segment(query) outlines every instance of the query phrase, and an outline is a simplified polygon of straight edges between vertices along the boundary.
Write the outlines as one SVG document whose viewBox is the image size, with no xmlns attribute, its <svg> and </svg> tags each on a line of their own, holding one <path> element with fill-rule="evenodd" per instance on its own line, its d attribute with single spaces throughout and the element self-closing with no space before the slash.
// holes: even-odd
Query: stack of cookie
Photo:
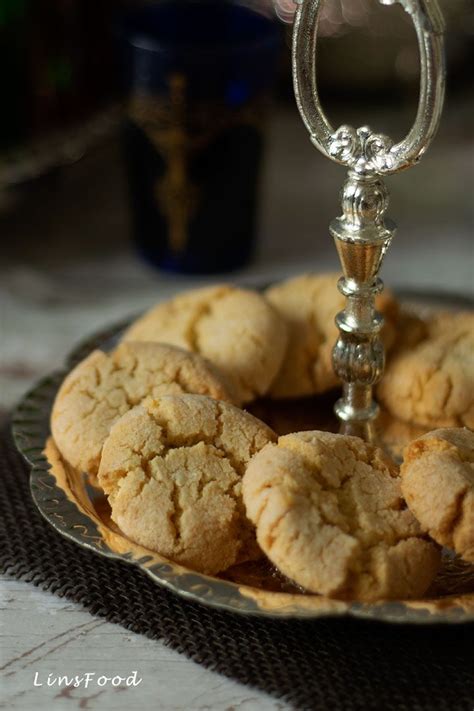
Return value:
<svg viewBox="0 0 474 711">
<path fill-rule="evenodd" d="M 320 395 L 338 386 L 331 364 L 331 350 L 337 335 L 334 316 L 345 304 L 336 287 L 338 275 L 305 275 L 270 288 L 263 294 L 226 285 L 194 290 L 159 304 L 129 327 L 120 344 L 111 354 L 95 350 L 66 377 L 57 395 L 51 418 L 52 435 L 64 459 L 105 491 L 113 520 L 131 540 L 187 567 L 214 576 L 234 565 L 267 556 L 283 573 L 307 591 L 347 599 L 372 600 L 423 596 L 436 574 L 440 560 L 439 545 L 449 546 L 474 563 L 474 435 L 467 430 L 441 430 L 409 444 L 401 471 L 381 450 L 358 439 L 316 430 L 278 436 L 266 423 L 241 408 L 251 406 L 256 413 L 262 400 L 313 397 L 313 408 L 327 409 Z M 441 318 L 426 324 L 400 313 L 394 297 L 386 293 L 377 304 L 387 319 L 383 336 L 387 350 L 392 349 L 387 381 L 380 386 L 380 396 L 387 408 L 410 423 L 473 426 L 472 362 L 468 357 L 467 317 L 450 326 L 449 344 Z M 431 369 L 436 361 L 448 385 L 438 399 Z M 461 393 L 454 379 L 456 359 L 462 360 L 463 384 Z M 408 380 L 399 375 L 409 366 L 415 374 Z"/>
<path fill-rule="evenodd" d="M 131 326 L 113 353 L 93 352 L 66 377 L 57 395 L 51 418 L 51 430 L 58 449 L 71 466 L 87 473 L 91 482 L 101 487 L 108 497 L 114 522 L 134 541 L 186 566 L 208 574 L 216 574 L 233 565 L 263 555 L 256 542 L 254 527 L 246 516 L 241 493 L 242 479 L 252 455 L 277 437 L 268 426 L 240 408 L 268 391 L 280 368 L 287 345 L 287 325 L 263 296 L 255 292 L 224 285 L 192 291 L 157 306 Z"/>
</svg>

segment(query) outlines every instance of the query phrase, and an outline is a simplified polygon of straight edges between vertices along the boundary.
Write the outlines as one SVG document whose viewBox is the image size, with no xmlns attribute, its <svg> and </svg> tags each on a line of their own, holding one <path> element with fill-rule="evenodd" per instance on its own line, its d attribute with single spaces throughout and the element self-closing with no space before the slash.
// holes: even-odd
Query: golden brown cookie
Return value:
<svg viewBox="0 0 474 711">
<path fill-rule="evenodd" d="M 426 532 L 440 544 L 453 549 L 467 561 L 474 563 L 474 433 L 467 429 L 452 428 L 435 430 L 410 443 L 404 451 L 404 461 L 401 469 L 403 493 L 410 508 Z"/>
<path fill-rule="evenodd" d="M 274 433 L 264 424 L 249 414 L 229 404 L 198 395 L 168 396 L 148 401 L 126 414 L 114 425 L 104 446 L 99 472 L 99 482 L 108 496 L 113 519 L 125 534 L 134 541 L 167 557 L 200 572 L 214 574 L 238 562 L 261 555 L 255 540 L 254 528 L 246 517 L 241 496 L 242 477 L 249 459 L 266 444 L 276 439 Z"/>
<path fill-rule="evenodd" d="M 440 556 L 436 545 L 421 537 L 419 524 L 406 506 L 402 497 L 397 469 L 381 450 L 358 438 L 316 431 L 281 436 L 276 444 L 269 444 L 252 459 L 243 480 L 243 496 L 248 516 L 256 524 L 258 544 L 284 574 L 308 590 L 333 597 L 371 601 L 383 598 L 400 599 L 420 596 L 426 591 L 438 569 Z"/>
<path fill-rule="evenodd" d="M 440 336 L 451 335 L 459 333 L 463 333 L 469 331 L 474 332 L 474 311 L 460 311 L 456 312 L 448 311 L 440 311 L 435 313 L 427 320 L 428 330 L 427 337 L 435 338 Z"/>
<path fill-rule="evenodd" d="M 345 307 L 345 297 L 336 289 L 340 274 L 307 274 L 294 278 L 271 287 L 265 292 L 266 297 L 288 324 L 289 332 L 288 348 L 281 368 L 268 393 L 275 398 L 288 398 L 323 393 L 337 386 L 339 381 L 332 368 L 332 351 L 338 336 L 338 330 L 335 324 L 335 316 Z M 376 306 L 386 317 L 383 335 L 386 347 L 390 346 L 394 339 L 394 326 L 398 308 L 393 296 L 386 292 L 377 297 Z"/>
<path fill-rule="evenodd" d="M 474 312 L 464 311 L 432 311 L 422 316 L 410 309 L 402 306 L 399 311 L 396 327 L 396 339 L 388 357 L 388 361 L 405 350 L 409 350 L 430 339 L 437 338 L 441 336 L 452 335 L 469 330 L 474 331 Z"/>
<path fill-rule="evenodd" d="M 383 378 L 377 389 L 378 398 L 394 416 L 402 420 L 432 427 L 446 427 L 467 426 L 474 429 L 474 332 L 468 319 L 463 325 L 455 320 L 452 331 L 446 328 L 442 335 L 427 339 L 411 349 L 402 350 L 390 360 Z"/>
<path fill-rule="evenodd" d="M 201 354 L 215 364 L 231 384 L 234 398 L 239 404 L 246 403 L 267 392 L 281 365 L 287 342 L 287 330 L 284 322 L 260 294 L 249 290 L 240 289 L 226 285 L 191 290 L 170 300 L 159 304 L 134 323 L 125 334 L 124 340 L 129 341 L 145 340 L 167 342 Z"/>
<path fill-rule="evenodd" d="M 55 400 L 51 417 L 51 428 L 54 439 L 63 456 L 72 466 L 93 476 L 98 470 L 102 448 L 112 425 L 126 412 L 143 401 L 145 397 L 165 394 L 198 393 L 222 400 L 231 400 L 222 379 L 212 365 L 199 356 L 171 346 L 154 343 L 122 343 L 111 354 L 96 350 L 73 369 L 64 380 Z"/>
</svg>

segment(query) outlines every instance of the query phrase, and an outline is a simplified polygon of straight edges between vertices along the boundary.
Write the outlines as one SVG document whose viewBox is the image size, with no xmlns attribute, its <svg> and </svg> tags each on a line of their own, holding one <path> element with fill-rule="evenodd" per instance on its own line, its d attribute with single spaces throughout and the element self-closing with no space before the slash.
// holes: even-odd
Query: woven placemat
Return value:
<svg viewBox="0 0 474 711">
<path fill-rule="evenodd" d="M 3 426 L 0 447 L 0 568 L 6 573 L 81 604 L 92 613 L 140 634 L 157 639 L 201 664 L 245 684 L 252 685 L 288 702 L 296 709 L 431 711 L 473 710 L 474 706 L 473 625 L 418 627 L 408 627 L 352 620 L 278 621 L 250 618 L 223 612 L 188 602 L 161 588 L 139 570 L 121 562 L 104 559 L 69 542 L 53 530 L 36 510 L 29 493 L 28 468 L 14 448 L 9 429 Z"/>
</svg>

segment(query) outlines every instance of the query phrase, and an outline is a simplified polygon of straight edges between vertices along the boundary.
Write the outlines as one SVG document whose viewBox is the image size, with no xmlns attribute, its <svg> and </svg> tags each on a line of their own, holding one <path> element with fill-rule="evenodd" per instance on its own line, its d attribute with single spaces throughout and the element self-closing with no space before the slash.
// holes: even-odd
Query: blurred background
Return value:
<svg viewBox="0 0 474 711">
<path fill-rule="evenodd" d="M 117 0 L 0 0 L 0 66 L 3 100 L 0 115 L 0 406 L 8 409 L 34 379 L 59 365 L 74 342 L 94 330 L 138 311 L 176 291 L 210 281 L 229 279 L 256 286 L 301 271 L 338 268 L 336 252 L 326 226 L 340 212 L 338 198 L 345 172 L 312 148 L 293 99 L 290 56 L 294 0 L 159 0 L 144 2 Z M 474 78 L 474 0 L 439 0 L 446 19 L 448 90 L 440 133 L 418 167 L 388 179 L 391 196 L 390 214 L 400 228 L 385 261 L 383 277 L 392 288 L 472 295 L 474 268 Z M 416 37 L 408 16 L 399 5 L 384 7 L 375 0 L 325 0 L 322 17 L 318 75 L 323 104 L 335 127 L 343 123 L 366 124 L 399 140 L 411 127 L 416 111 L 419 75 Z"/>
</svg>

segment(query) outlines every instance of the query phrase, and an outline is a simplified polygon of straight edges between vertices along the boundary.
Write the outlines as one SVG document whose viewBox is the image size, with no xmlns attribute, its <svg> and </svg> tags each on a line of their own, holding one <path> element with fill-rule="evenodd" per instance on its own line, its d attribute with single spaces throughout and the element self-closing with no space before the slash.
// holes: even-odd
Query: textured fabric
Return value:
<svg viewBox="0 0 474 711">
<path fill-rule="evenodd" d="M 354 620 L 278 621 L 249 618 L 222 612 L 187 602 L 159 587 L 140 571 L 124 563 L 105 559 L 81 549 L 55 532 L 36 510 L 29 493 L 28 468 L 14 448 L 8 429 L 3 429 L 0 446 L 0 566 L 6 573 L 81 604 L 92 613 L 133 631 L 161 641 L 199 663 L 245 684 L 252 685 L 288 702 L 296 709 L 431 711 L 473 710 L 474 706 L 474 688 L 472 647 L 474 626 L 406 627 Z"/>
</svg>

